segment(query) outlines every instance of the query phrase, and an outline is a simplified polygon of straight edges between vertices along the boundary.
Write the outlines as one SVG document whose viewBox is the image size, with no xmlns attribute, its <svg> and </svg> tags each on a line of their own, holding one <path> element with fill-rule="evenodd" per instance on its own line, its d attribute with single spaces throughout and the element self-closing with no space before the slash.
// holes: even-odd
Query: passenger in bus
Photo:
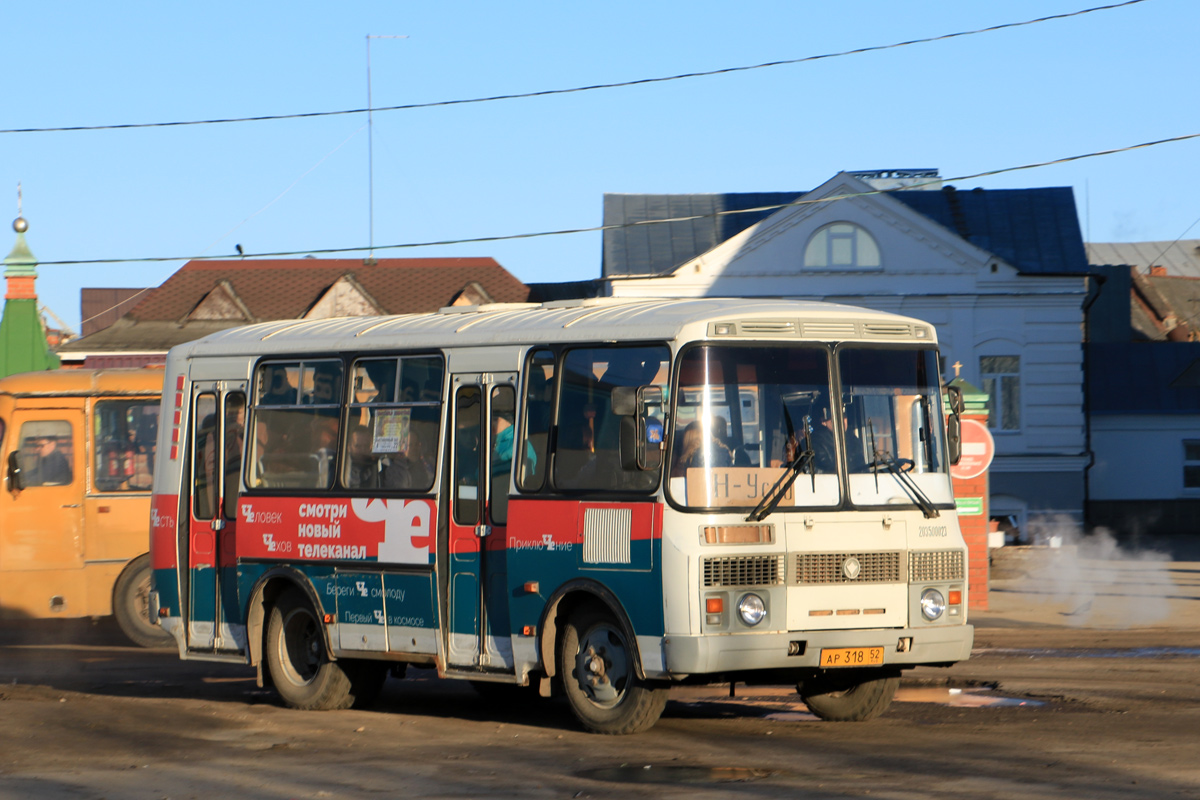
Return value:
<svg viewBox="0 0 1200 800">
<path fill-rule="evenodd" d="M 337 418 L 319 415 L 313 418 L 311 439 L 314 449 L 313 456 L 317 463 L 317 487 L 326 488 L 330 486 L 332 473 L 336 459 L 336 447 L 339 424 Z"/>
<path fill-rule="evenodd" d="M 718 415 L 713 418 L 713 435 L 731 455 L 733 467 L 749 467 L 751 463 L 749 457 L 743 449 L 735 445 L 728 433 L 728 424 L 725 418 Z"/>
<path fill-rule="evenodd" d="M 680 439 L 680 444 L 677 449 L 677 455 L 671 470 L 671 477 L 686 477 L 688 469 L 699 468 L 728 467 L 733 465 L 733 454 L 715 434 L 714 428 L 710 426 L 706 436 L 705 425 L 699 420 L 695 420 L 687 425 Z"/>
<path fill-rule="evenodd" d="M 356 425 L 349 431 L 348 446 L 348 460 L 347 487 L 351 489 L 376 488 L 379 484 L 379 464 L 372 452 L 371 432 L 364 426 Z"/>
<path fill-rule="evenodd" d="M 407 446 L 404 452 L 393 457 L 383 472 L 381 484 L 383 488 L 425 490 L 431 486 L 434 469 L 434 465 L 432 457 L 433 445 L 430 441 L 430 436 L 436 437 L 436 425 L 431 428 L 428 422 L 414 419 L 410 423 Z"/>
<path fill-rule="evenodd" d="M 72 480 L 72 468 L 66 457 L 58 448 L 57 438 L 52 436 L 41 436 L 33 440 L 33 451 L 37 458 L 37 464 L 25 473 L 25 486 L 69 485 Z"/>
<path fill-rule="evenodd" d="M 493 442 L 491 472 L 492 477 L 508 474 L 511 469 L 515 430 L 513 423 L 514 416 L 512 411 L 505 410 L 496 414 L 493 420 Z M 537 454 L 531 443 L 526 440 L 524 469 L 528 474 L 536 470 Z"/>
</svg>

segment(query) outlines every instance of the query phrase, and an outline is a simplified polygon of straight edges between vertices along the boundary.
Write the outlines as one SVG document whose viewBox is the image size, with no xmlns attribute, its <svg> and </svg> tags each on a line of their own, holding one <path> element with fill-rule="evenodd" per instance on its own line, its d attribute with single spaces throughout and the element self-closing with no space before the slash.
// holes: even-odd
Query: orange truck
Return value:
<svg viewBox="0 0 1200 800">
<path fill-rule="evenodd" d="M 163 374 L 162 369 L 61 370 L 25 373 L 0 379 L 0 453 L 6 478 L 0 496 L 0 619 L 95 618 L 113 615 L 123 632 L 136 644 L 149 647 L 170 644 L 170 638 L 149 619 L 150 564 L 148 554 L 151 487 Z"/>
</svg>

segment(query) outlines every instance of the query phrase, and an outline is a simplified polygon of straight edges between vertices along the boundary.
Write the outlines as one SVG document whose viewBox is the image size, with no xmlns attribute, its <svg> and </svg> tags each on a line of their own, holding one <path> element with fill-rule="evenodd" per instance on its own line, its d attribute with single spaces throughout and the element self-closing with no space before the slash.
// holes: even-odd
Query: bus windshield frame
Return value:
<svg viewBox="0 0 1200 800">
<path fill-rule="evenodd" d="M 928 517 L 953 504 L 949 475 L 936 348 L 842 343 L 835 348 L 818 342 L 700 342 L 680 350 L 673 388 L 666 496 L 673 507 L 690 512 L 747 512 L 757 507 L 778 483 L 787 487 L 781 498 L 771 498 L 767 506 L 780 511 L 919 507 Z"/>
</svg>

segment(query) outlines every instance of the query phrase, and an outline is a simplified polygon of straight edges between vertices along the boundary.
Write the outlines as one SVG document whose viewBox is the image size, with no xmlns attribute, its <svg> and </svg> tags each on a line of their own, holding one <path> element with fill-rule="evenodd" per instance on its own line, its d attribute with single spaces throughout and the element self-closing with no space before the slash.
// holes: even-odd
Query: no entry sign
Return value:
<svg viewBox="0 0 1200 800">
<path fill-rule="evenodd" d="M 992 462 L 995 451 L 994 439 L 986 426 L 976 420 L 962 419 L 961 424 L 962 454 L 958 463 L 950 467 L 951 476 L 958 479 L 969 479 L 977 477 L 985 472 Z"/>
</svg>

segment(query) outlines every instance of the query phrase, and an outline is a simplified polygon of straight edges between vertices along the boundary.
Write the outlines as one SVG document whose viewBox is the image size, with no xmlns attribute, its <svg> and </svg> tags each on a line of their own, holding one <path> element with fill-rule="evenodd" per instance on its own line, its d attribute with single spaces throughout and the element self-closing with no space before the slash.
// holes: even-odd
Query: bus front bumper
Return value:
<svg viewBox="0 0 1200 800">
<path fill-rule="evenodd" d="M 883 648 L 883 666 L 914 666 L 932 664 L 947 664 L 968 659 L 973 642 L 973 625 L 958 625 L 922 628 L 784 632 L 777 633 L 689 636 L 669 635 L 662 638 L 666 677 L 775 669 L 820 669 L 822 651 L 853 648 Z"/>
</svg>

